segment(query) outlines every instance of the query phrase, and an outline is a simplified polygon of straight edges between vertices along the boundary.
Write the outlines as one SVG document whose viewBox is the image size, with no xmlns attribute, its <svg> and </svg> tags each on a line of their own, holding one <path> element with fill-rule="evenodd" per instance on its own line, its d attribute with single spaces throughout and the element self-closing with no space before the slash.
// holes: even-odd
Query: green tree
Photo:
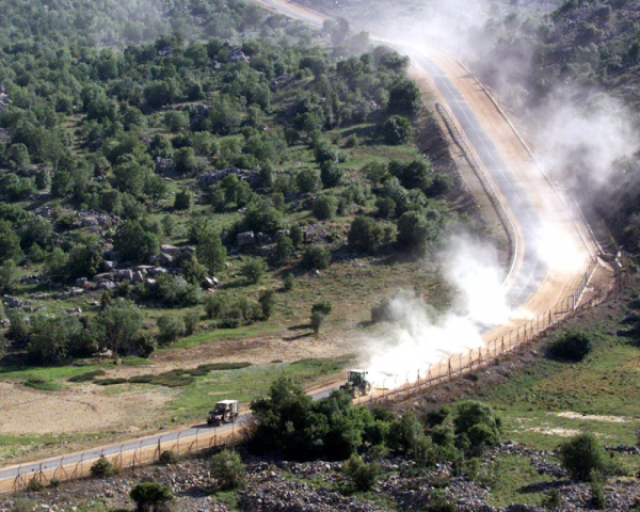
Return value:
<svg viewBox="0 0 640 512">
<path fill-rule="evenodd" d="M 208 271 L 212 275 L 220 274 L 225 268 L 227 253 L 226 249 L 223 244 L 220 234 L 209 228 L 202 233 L 199 238 L 198 244 L 196 248 L 196 254 L 200 262 L 207 267 Z"/>
<path fill-rule="evenodd" d="M 315 217 L 319 220 L 330 220 L 334 218 L 337 212 L 338 206 L 338 202 L 335 196 L 323 195 L 317 199 L 314 203 L 312 207 L 312 211 Z"/>
<path fill-rule="evenodd" d="M 223 293 L 217 293 L 215 294 L 207 295 L 204 302 L 205 313 L 209 319 L 217 319 L 221 318 L 224 314 L 228 307 L 229 302 L 227 296 Z"/>
<path fill-rule="evenodd" d="M 384 124 L 382 130 L 385 142 L 390 145 L 400 145 L 409 143 L 412 139 L 413 135 L 413 130 L 410 122 L 407 118 L 400 116 L 390 116 Z"/>
<path fill-rule="evenodd" d="M 485 449 L 493 447 L 498 444 L 501 425 L 501 420 L 490 406 L 476 401 L 464 401 L 458 405 L 456 416 L 455 415 L 454 420 L 455 433 L 459 444 L 470 455 L 474 456 L 482 454 Z"/>
<path fill-rule="evenodd" d="M 331 254 L 329 250 L 325 245 L 319 244 L 313 244 L 304 251 L 302 263 L 304 267 L 310 270 L 323 270 L 329 267 L 331 260 Z"/>
<path fill-rule="evenodd" d="M 194 172 L 197 166 L 197 160 L 195 154 L 194 149 L 190 147 L 183 147 L 176 152 L 174 156 L 174 164 L 176 172 L 183 174 L 189 174 Z"/>
<path fill-rule="evenodd" d="M 559 336 L 555 337 L 546 349 L 546 353 L 547 357 L 561 361 L 576 362 L 582 361 L 592 350 L 592 341 L 590 336 L 582 331 L 572 330 L 564 333 Z"/>
<path fill-rule="evenodd" d="M 137 512 L 153 512 L 162 510 L 163 505 L 172 501 L 174 497 L 170 486 L 160 484 L 155 482 L 143 482 L 135 486 L 130 493 L 130 497 L 136 504 L 136 508 Z"/>
<path fill-rule="evenodd" d="M 114 354 L 130 354 L 140 347 L 143 322 L 143 318 L 138 307 L 134 304 L 121 299 L 119 299 L 114 302 L 106 306 L 97 317 L 96 322 L 100 341 L 110 348 Z"/>
<path fill-rule="evenodd" d="M 294 250 L 294 245 L 290 237 L 284 233 L 280 233 L 277 238 L 274 250 L 273 257 L 273 263 L 277 266 L 282 266 L 288 264 L 293 254 Z"/>
<path fill-rule="evenodd" d="M 357 216 L 352 222 L 348 236 L 348 244 L 365 253 L 375 253 L 379 248 L 384 238 L 384 230 L 379 226 L 375 220 L 369 217 Z"/>
<path fill-rule="evenodd" d="M 164 315 L 157 320 L 158 334 L 157 338 L 158 342 L 161 346 L 168 345 L 176 341 L 185 335 L 186 328 L 182 319 L 174 316 Z"/>
<path fill-rule="evenodd" d="M 374 486 L 381 473 L 381 469 L 379 465 L 374 462 L 366 464 L 359 455 L 354 454 L 343 466 L 343 473 L 348 479 L 355 490 L 362 492 L 367 492 Z"/>
<path fill-rule="evenodd" d="M 144 187 L 144 192 L 152 201 L 153 205 L 157 207 L 160 201 L 166 197 L 169 191 L 168 186 L 165 180 L 160 176 L 154 174 L 150 174 L 146 179 Z"/>
<path fill-rule="evenodd" d="M 260 305 L 262 312 L 263 317 L 266 321 L 272 316 L 273 310 L 275 306 L 276 298 L 276 294 L 274 290 L 266 290 L 261 293 L 258 301 Z"/>
<path fill-rule="evenodd" d="M 216 482 L 217 486 L 220 490 L 228 490 L 240 488 L 244 486 L 246 478 L 246 470 L 241 458 L 237 452 L 229 450 L 225 450 L 213 456 L 210 461 L 209 466 L 209 470 L 212 477 Z"/>
<path fill-rule="evenodd" d="M 18 262 L 22 257 L 22 251 L 20 245 L 20 239 L 11 223 L 4 220 L 0 220 L 0 264 L 10 259 Z"/>
<path fill-rule="evenodd" d="M 199 325 L 200 319 L 200 313 L 194 310 L 193 311 L 189 311 L 184 315 L 183 319 L 185 327 L 185 335 L 188 336 L 194 335 Z"/>
<path fill-rule="evenodd" d="M 299 190 L 303 193 L 310 193 L 318 191 L 321 187 L 321 181 L 320 176 L 317 170 L 310 168 L 304 170 L 299 172 L 296 177 L 296 182 Z"/>
<path fill-rule="evenodd" d="M 243 263 L 240 269 L 240 273 L 249 283 L 256 284 L 260 282 L 264 276 L 266 272 L 266 264 L 262 258 L 251 258 Z"/>
<path fill-rule="evenodd" d="M 190 210 L 192 205 L 192 201 L 193 195 L 189 190 L 184 189 L 175 193 L 174 206 L 176 210 Z"/>
<path fill-rule="evenodd" d="M 13 260 L 9 259 L 4 262 L 0 267 L 0 293 L 6 293 L 13 288 L 17 281 L 18 277 L 17 266 Z"/>
<path fill-rule="evenodd" d="M 586 433 L 575 436 L 561 445 L 559 455 L 562 465 L 569 473 L 573 479 L 583 481 L 590 481 L 599 474 L 606 474 L 609 467 L 609 462 L 605 451 L 600 442 L 593 434 Z"/>
<path fill-rule="evenodd" d="M 341 184 L 343 177 L 343 171 L 336 163 L 331 161 L 321 163 L 321 178 L 322 184 L 325 189 L 337 187 Z"/>
<path fill-rule="evenodd" d="M 412 118 L 419 112 L 422 107 L 421 93 L 417 85 L 413 81 L 402 79 L 391 87 L 389 94 L 388 110 L 391 115 L 398 115 Z"/>
<path fill-rule="evenodd" d="M 299 248 L 304 241 L 304 233 L 302 228 L 297 223 L 291 227 L 290 232 L 290 237 L 293 244 L 295 248 Z"/>
<path fill-rule="evenodd" d="M 114 237 L 114 249 L 118 252 L 119 256 L 122 261 L 145 261 L 149 258 L 158 254 L 160 249 L 158 239 L 155 234 L 145 231 L 138 221 L 124 221 L 118 228 Z"/>
<path fill-rule="evenodd" d="M 398 231 L 397 240 L 400 245 L 410 251 L 421 252 L 425 251 L 429 243 L 435 241 L 439 235 L 440 229 L 434 220 L 428 219 L 423 212 L 410 211 L 403 214 L 397 222 L 397 227 Z"/>
<path fill-rule="evenodd" d="M 41 364 L 58 364 L 62 362 L 67 358 L 70 344 L 74 338 L 80 335 L 82 327 L 77 317 L 68 316 L 56 317 L 40 314 L 33 317 L 31 321 L 31 330 L 27 347 L 27 352 L 30 358 L 35 362 Z"/>
</svg>

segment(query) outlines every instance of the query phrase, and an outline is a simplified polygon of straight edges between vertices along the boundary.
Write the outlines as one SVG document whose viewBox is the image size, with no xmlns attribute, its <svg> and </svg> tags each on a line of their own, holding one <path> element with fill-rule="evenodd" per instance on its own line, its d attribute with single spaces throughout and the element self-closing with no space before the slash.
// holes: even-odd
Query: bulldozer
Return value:
<svg viewBox="0 0 640 512">
<path fill-rule="evenodd" d="M 208 425 L 218 426 L 229 423 L 235 422 L 238 416 L 238 400 L 223 400 L 218 402 L 213 410 L 209 414 L 207 421 Z"/>
<path fill-rule="evenodd" d="M 368 378 L 369 371 L 365 370 L 350 370 L 349 372 L 348 381 L 339 388 L 348 392 L 349 392 L 353 398 L 356 398 L 367 395 L 371 392 L 372 385 Z"/>
</svg>

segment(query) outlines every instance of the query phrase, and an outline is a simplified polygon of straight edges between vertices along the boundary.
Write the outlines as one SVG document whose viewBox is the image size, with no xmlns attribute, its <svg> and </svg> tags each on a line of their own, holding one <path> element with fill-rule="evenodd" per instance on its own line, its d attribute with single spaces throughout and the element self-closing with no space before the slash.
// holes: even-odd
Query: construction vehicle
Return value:
<svg viewBox="0 0 640 512">
<path fill-rule="evenodd" d="M 356 398 L 370 394 L 372 386 L 368 376 L 369 372 L 366 370 L 350 370 L 349 372 L 348 381 L 339 388 L 348 392 L 349 392 L 353 398 Z"/>
<path fill-rule="evenodd" d="M 208 425 L 220 426 L 221 424 L 234 423 L 238 416 L 238 400 L 223 400 L 218 402 L 213 410 L 209 414 L 207 421 Z"/>
</svg>

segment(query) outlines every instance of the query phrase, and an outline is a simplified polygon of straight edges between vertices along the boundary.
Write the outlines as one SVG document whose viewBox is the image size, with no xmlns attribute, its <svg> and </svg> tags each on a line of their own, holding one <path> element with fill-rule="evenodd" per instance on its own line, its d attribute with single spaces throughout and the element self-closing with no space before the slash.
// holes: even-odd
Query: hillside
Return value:
<svg viewBox="0 0 640 512">
<path fill-rule="evenodd" d="M 284 372 L 303 384 L 332 377 L 351 361 L 357 335 L 370 327 L 371 308 L 398 289 L 416 289 L 437 309 L 445 309 L 451 292 L 433 259 L 447 231 L 462 227 L 488 238 L 495 236 L 478 214 L 471 198 L 457 185 L 455 169 L 445 141 L 420 92 L 407 75 L 408 60 L 341 24 L 318 32 L 240 1 L 217 5 L 176 4 L 173 10 L 150 4 L 32 4 L 8 2 L 9 16 L 1 17 L 0 84 L 0 279 L 2 334 L 0 341 L 0 403 L 6 411 L 0 421 L 0 433 L 6 435 L 0 457 L 16 457 L 47 444 L 58 450 L 71 440 L 82 445 L 94 432 L 151 430 L 204 415 L 211 406 L 210 386 L 248 402 L 265 390 L 276 372 Z M 132 44 L 127 35 L 131 24 L 150 28 Z M 193 17 L 197 29 L 181 32 L 180 24 Z M 212 29 L 225 19 L 226 33 Z M 63 404 L 66 415 L 51 415 Z"/>
</svg>

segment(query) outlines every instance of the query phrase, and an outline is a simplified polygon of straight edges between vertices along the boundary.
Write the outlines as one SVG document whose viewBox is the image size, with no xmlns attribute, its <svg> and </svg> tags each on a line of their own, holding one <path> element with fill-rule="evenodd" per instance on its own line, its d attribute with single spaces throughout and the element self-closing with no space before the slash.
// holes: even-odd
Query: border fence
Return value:
<svg viewBox="0 0 640 512">
<path fill-rule="evenodd" d="M 0 494 L 15 492 L 30 488 L 34 483 L 46 485 L 54 481 L 67 481 L 86 477 L 90 475 L 92 465 L 103 456 L 119 470 L 131 470 L 158 462 L 163 451 L 170 451 L 179 456 L 193 454 L 207 450 L 235 445 L 242 440 L 242 423 L 229 426 L 195 428 L 191 431 L 169 432 L 160 436 L 110 446 L 37 463 L 27 463 L 17 467 L 15 476 L 0 481 Z M 375 404 L 392 397 L 403 399 L 409 398 L 425 388 L 452 381 L 462 375 L 476 371 L 495 362 L 498 358 L 530 343 L 549 328 L 572 316 L 580 309 L 593 305 L 593 301 L 581 305 L 580 301 L 591 280 L 598 265 L 598 259 L 594 258 L 572 294 L 541 315 L 484 345 L 464 353 L 450 355 L 439 362 L 401 375 L 390 376 L 383 381 L 381 387 L 373 387 L 371 394 L 358 400 L 359 405 Z M 608 296 L 602 296 L 597 302 L 605 301 Z"/>
<path fill-rule="evenodd" d="M 610 295 L 610 290 L 606 295 L 581 305 L 580 300 L 587 289 L 598 266 L 598 258 L 594 257 L 573 293 L 539 316 L 478 348 L 472 349 L 465 353 L 454 354 L 444 358 L 438 363 L 430 364 L 425 368 L 408 372 L 404 375 L 390 376 L 383 380 L 381 388 L 358 401 L 361 405 L 377 403 L 393 396 L 404 400 L 416 394 L 419 390 L 454 380 L 462 375 L 476 371 L 493 363 L 501 356 L 508 354 L 531 343 L 548 329 L 573 316 L 578 310 L 590 307 L 607 299 Z"/>
</svg>

